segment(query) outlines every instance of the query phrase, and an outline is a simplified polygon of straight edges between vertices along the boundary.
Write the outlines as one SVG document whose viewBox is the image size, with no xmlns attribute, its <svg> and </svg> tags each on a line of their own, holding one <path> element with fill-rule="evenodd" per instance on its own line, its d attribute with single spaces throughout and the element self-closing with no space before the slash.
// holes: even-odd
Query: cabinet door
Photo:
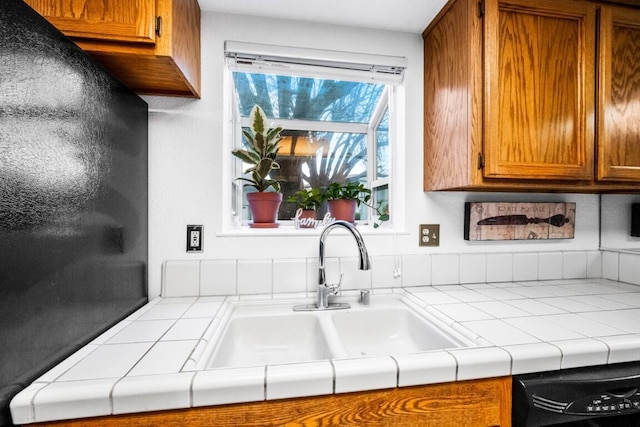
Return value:
<svg viewBox="0 0 640 427">
<path fill-rule="evenodd" d="M 485 177 L 531 179 L 590 180 L 594 175 L 593 153 L 594 149 L 594 90 L 596 7 L 588 2 L 544 0 L 486 0 L 484 22 L 484 129 Z"/>
<path fill-rule="evenodd" d="M 599 83 L 598 116 L 598 180 L 640 181 L 640 11 L 609 7 L 602 7 L 600 18 Z"/>
<path fill-rule="evenodd" d="M 155 0 L 24 0 L 28 4 L 67 36 L 89 39 L 155 44 Z"/>
</svg>

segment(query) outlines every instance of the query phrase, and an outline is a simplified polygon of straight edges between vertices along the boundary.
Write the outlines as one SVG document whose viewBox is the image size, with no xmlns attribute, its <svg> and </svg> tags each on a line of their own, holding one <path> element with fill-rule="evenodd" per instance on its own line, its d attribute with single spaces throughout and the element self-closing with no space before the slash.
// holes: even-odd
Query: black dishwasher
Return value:
<svg viewBox="0 0 640 427">
<path fill-rule="evenodd" d="M 588 367 L 513 376 L 512 427 L 565 426 L 579 427 L 612 426 L 620 427 L 640 427 L 640 362 L 630 362 L 617 364 Z"/>
</svg>

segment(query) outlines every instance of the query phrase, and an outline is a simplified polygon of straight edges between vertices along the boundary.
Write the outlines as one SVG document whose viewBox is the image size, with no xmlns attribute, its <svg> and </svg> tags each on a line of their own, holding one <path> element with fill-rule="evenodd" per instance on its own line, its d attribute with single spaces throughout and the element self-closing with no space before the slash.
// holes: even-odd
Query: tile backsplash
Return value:
<svg viewBox="0 0 640 427">
<path fill-rule="evenodd" d="M 342 273 L 342 289 L 347 290 L 476 283 L 591 278 L 606 278 L 640 285 L 640 252 L 592 251 L 570 251 L 519 253 L 423 254 L 371 256 L 372 269 L 367 271 L 357 270 L 357 257 L 326 258 L 325 263 L 328 283 L 337 283 Z M 318 276 L 318 258 L 300 258 L 294 259 L 171 260 L 163 262 L 162 297 L 278 294 L 308 292 L 313 296 Z"/>
<path fill-rule="evenodd" d="M 603 278 L 640 285 L 640 251 L 636 250 L 603 250 Z"/>
</svg>

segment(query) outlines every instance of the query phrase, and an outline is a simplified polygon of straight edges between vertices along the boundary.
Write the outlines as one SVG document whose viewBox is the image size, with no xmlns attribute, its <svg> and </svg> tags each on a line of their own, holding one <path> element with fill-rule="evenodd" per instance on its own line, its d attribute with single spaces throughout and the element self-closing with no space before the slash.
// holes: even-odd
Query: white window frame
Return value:
<svg viewBox="0 0 640 427">
<path fill-rule="evenodd" d="M 227 53 L 227 65 L 225 71 L 223 96 L 229 108 L 225 118 L 229 125 L 224 133 L 225 151 L 229 153 L 242 136 L 241 128 L 249 125 L 249 119 L 239 117 L 239 110 L 233 86 L 232 71 L 314 77 L 381 83 L 387 84 L 369 123 L 347 123 L 278 119 L 276 124 L 286 129 L 301 129 L 313 131 L 350 132 L 367 134 L 367 185 L 375 195 L 375 189 L 385 185 L 389 188 L 389 209 L 391 220 L 384 225 L 389 229 L 403 226 L 398 207 L 403 205 L 399 200 L 404 198 L 404 192 L 396 192 L 397 187 L 394 183 L 404 179 L 404 175 L 396 165 L 396 159 L 404 157 L 404 144 L 400 144 L 398 134 L 405 133 L 397 128 L 398 118 L 395 106 L 398 102 L 397 95 L 404 94 L 403 79 L 403 72 L 406 67 L 406 58 L 309 49 L 294 48 L 227 41 L 224 49 L 245 50 L 257 58 L 251 65 L 243 64 L 236 55 L 230 59 Z M 225 199 L 222 204 L 228 214 L 230 229 L 247 228 L 242 219 L 242 194 L 243 184 L 234 178 L 242 175 L 242 165 L 240 160 L 236 159 L 229 154 L 232 164 L 229 173 L 225 173 L 224 180 L 231 180 L 231 185 L 224 186 L 231 189 L 232 194 L 222 195 Z M 389 166 L 390 170 L 389 177 L 375 180 L 377 149 L 376 130 L 387 109 L 389 110 Z M 366 66 L 358 70 L 338 68 L 327 73 L 326 64 L 320 67 L 316 66 L 318 62 L 339 63 L 349 57 L 349 64 L 382 63 L 378 71 Z M 282 64 L 262 61 L 261 55 L 269 55 L 282 57 L 284 51 L 289 59 L 303 59 L 303 64 L 284 68 Z M 293 221 L 281 221 L 285 229 L 289 226 L 293 227 Z M 370 214 L 364 224 L 372 224 Z M 376 203 L 374 195 L 371 200 Z M 400 150 L 402 155 L 397 155 Z"/>
<path fill-rule="evenodd" d="M 372 191 L 372 205 L 377 206 L 377 201 L 375 195 L 377 189 L 384 186 L 388 186 L 390 195 L 392 194 L 390 182 L 393 171 L 392 165 L 393 163 L 393 146 L 390 145 L 391 149 L 389 153 L 390 158 L 389 160 L 390 164 L 389 177 L 381 178 L 377 178 L 377 149 L 378 145 L 377 130 L 385 114 L 388 109 L 390 120 L 392 114 L 391 110 L 389 93 L 390 87 L 386 86 L 376 108 L 368 125 L 368 133 L 367 140 L 372 142 L 368 146 L 367 172 L 368 182 L 368 186 Z M 389 201 L 389 212 L 392 212 L 391 199 Z M 389 133 L 391 136 L 391 124 L 389 124 Z"/>
</svg>

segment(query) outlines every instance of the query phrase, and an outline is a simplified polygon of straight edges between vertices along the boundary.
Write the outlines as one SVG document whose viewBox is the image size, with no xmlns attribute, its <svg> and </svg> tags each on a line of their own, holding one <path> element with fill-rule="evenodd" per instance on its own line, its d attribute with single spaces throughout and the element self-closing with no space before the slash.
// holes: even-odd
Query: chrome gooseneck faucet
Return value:
<svg viewBox="0 0 640 427">
<path fill-rule="evenodd" d="M 326 284 L 325 263 L 325 257 L 324 253 L 325 244 L 328 234 L 334 229 L 340 227 L 346 228 L 352 235 L 355 239 L 358 247 L 359 257 L 359 270 L 370 270 L 370 263 L 368 253 L 362 236 L 353 224 L 345 221 L 338 220 L 327 226 L 321 234 L 319 245 L 319 280 L 318 284 L 316 305 L 317 309 L 325 309 L 330 308 L 328 299 L 330 295 L 336 295 L 339 291 L 341 286 L 342 276 L 341 274 L 339 284 L 331 285 Z"/>
</svg>

